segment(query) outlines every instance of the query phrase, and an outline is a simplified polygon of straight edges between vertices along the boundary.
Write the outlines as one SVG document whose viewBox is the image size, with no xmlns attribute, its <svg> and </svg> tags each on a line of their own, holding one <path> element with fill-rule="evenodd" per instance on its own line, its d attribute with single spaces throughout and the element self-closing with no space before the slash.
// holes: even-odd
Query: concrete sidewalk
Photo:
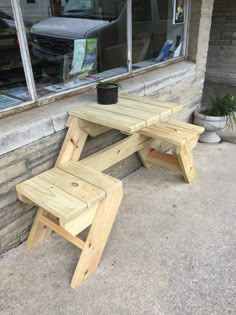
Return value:
<svg viewBox="0 0 236 315">
<path fill-rule="evenodd" d="M 140 314 L 181 315 L 211 315 L 236 314 L 236 145 L 229 143 L 222 143 L 218 145 L 209 145 L 199 144 L 195 154 L 199 176 L 191 185 L 184 183 L 181 177 L 169 171 L 156 167 L 148 170 L 141 169 L 123 180 L 125 195 L 116 221 L 97 272 L 77 289 L 73 290 L 69 288 L 69 282 L 79 257 L 79 250 L 54 234 L 47 242 L 30 252 L 25 251 L 24 244 L 0 257 L 0 315 L 14 314 L 35 315 L 85 314 L 99 315 L 127 314 L 134 315 Z"/>
</svg>

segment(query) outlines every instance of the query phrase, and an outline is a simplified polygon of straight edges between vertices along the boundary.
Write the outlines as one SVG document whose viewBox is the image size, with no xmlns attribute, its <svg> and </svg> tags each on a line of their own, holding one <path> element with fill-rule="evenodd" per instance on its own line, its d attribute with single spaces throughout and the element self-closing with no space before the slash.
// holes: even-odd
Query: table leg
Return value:
<svg viewBox="0 0 236 315">
<path fill-rule="evenodd" d="M 143 147 L 143 148 L 138 151 L 138 154 L 141 160 L 144 167 L 148 168 L 152 166 L 153 164 L 148 161 L 149 152 L 152 150 L 152 143 L 156 140 L 152 139 L 148 141 L 147 141 Z"/>
<path fill-rule="evenodd" d="M 73 276 L 70 286 L 74 288 L 78 287 L 82 281 L 84 281 L 91 273 L 95 272 L 100 261 L 102 255 L 110 233 L 112 227 L 118 210 L 122 199 L 123 193 L 121 188 L 102 200 L 99 206 L 86 241 L 85 245 L 83 249 Z"/>
<path fill-rule="evenodd" d="M 56 167 L 59 164 L 70 161 L 71 160 L 78 161 L 80 157 L 82 151 L 88 135 L 84 130 L 80 128 L 79 123 L 77 118 L 70 118 L 70 122 L 69 129 L 67 133 L 56 163 Z"/>
</svg>

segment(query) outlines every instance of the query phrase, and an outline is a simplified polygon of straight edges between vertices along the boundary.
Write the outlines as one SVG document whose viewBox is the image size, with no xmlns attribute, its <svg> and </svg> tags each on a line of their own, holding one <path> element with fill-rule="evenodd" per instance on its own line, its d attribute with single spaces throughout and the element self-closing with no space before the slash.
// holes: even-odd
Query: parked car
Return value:
<svg viewBox="0 0 236 315">
<path fill-rule="evenodd" d="M 127 65 L 126 56 L 127 44 L 126 17 L 127 11 L 126 0 L 90 0 L 85 1 L 69 0 L 60 16 L 47 18 L 33 25 L 31 31 L 33 54 L 37 57 L 46 62 L 62 62 L 65 54 L 73 53 L 74 47 L 74 40 L 88 38 L 98 38 L 97 63 L 97 71 L 101 71 L 123 65 Z M 168 17 L 168 3 L 166 7 L 166 0 L 163 0 L 163 4 L 167 10 L 165 20 L 159 16 L 159 8 L 156 0 L 151 0 L 145 1 L 133 0 L 133 49 L 134 47 L 133 61 L 137 62 L 141 61 L 158 53 L 166 40 L 167 32 L 167 19 L 172 20 Z M 172 0 L 168 1 L 172 4 Z M 163 9 L 161 13 L 163 16 Z"/>
</svg>

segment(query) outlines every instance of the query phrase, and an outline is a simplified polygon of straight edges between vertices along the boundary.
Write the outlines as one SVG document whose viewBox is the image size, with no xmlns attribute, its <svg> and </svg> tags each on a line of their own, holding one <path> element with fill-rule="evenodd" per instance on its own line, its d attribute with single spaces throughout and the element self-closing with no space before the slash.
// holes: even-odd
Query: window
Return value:
<svg viewBox="0 0 236 315">
<path fill-rule="evenodd" d="M 32 100 L 28 92 L 25 76 L 23 68 L 19 45 L 15 21 L 13 17 L 11 6 L 5 7 L 0 4 L 0 111 L 6 111 L 4 110 L 17 106 L 19 106 L 21 103 Z M 26 22 L 26 33 L 28 33 L 28 25 Z"/>
<path fill-rule="evenodd" d="M 173 20 L 175 4 L 174 2 L 179 2 L 183 3 L 183 0 L 133 0 L 132 4 L 133 18 L 133 38 L 132 42 L 133 60 L 133 70 L 142 68 L 179 57 L 184 55 L 184 51 L 185 31 L 185 27 L 184 23 L 176 24 Z M 145 18 L 141 17 L 145 14 Z"/>
<path fill-rule="evenodd" d="M 33 0 L 19 1 L 12 1 L 14 14 L 16 21 L 14 20 L 10 1 L 0 0 L 0 55 L 0 111 L 25 102 L 34 102 L 38 100 L 48 98 L 52 95 L 64 93 L 95 83 L 96 81 L 115 77 L 177 58 L 184 55 L 187 13 L 187 0 L 43 0 L 39 2 Z M 10 103 L 10 97 L 15 98 L 15 103 Z"/>
<path fill-rule="evenodd" d="M 126 15 L 126 0 L 70 0 L 66 3 L 55 0 L 50 0 L 50 11 L 47 5 L 35 9 L 32 18 L 25 10 L 23 15 L 24 19 L 30 19 L 32 23 L 30 37 L 28 41 L 31 57 L 36 88 L 38 97 L 54 94 L 93 83 L 97 80 L 105 79 L 109 77 L 119 75 L 127 72 Z M 30 12 L 32 15 L 32 8 Z"/>
</svg>

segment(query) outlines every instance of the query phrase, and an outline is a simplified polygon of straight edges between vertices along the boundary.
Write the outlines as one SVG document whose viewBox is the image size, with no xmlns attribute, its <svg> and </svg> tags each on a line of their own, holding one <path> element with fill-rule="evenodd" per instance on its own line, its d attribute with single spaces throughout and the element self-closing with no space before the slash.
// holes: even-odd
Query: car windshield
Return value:
<svg viewBox="0 0 236 315">
<path fill-rule="evenodd" d="M 4 12 L 0 10 L 0 18 L 3 19 L 13 20 L 13 17 L 12 17 Z"/>
<path fill-rule="evenodd" d="M 117 19 L 126 1 L 127 0 L 69 0 L 64 9 L 62 16 L 71 17 L 75 17 L 92 19 L 113 20 Z"/>
</svg>

